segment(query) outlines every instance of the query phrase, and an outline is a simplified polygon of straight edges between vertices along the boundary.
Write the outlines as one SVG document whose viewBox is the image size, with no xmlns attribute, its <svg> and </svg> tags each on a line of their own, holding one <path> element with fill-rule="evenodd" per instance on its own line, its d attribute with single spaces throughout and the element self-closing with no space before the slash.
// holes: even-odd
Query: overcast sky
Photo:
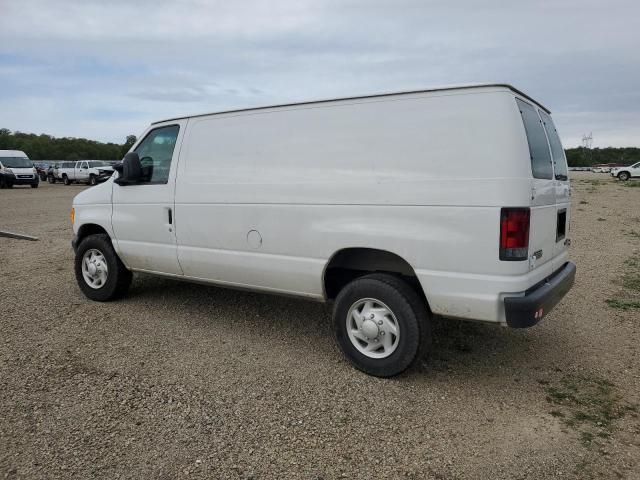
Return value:
<svg viewBox="0 0 640 480">
<path fill-rule="evenodd" d="M 334 0 L 247 1 L 161 0 L 0 0 L 0 127 L 29 132 L 81 137 L 122 143 L 128 133 L 138 135 L 152 120 L 232 108 L 458 84 L 494 82 L 514 84 L 551 109 L 566 147 L 579 146 L 583 133 L 593 132 L 595 146 L 640 146 L 640 0 L 475 1 L 467 0 L 437 2 L 425 0 L 366 1 Z"/>
</svg>

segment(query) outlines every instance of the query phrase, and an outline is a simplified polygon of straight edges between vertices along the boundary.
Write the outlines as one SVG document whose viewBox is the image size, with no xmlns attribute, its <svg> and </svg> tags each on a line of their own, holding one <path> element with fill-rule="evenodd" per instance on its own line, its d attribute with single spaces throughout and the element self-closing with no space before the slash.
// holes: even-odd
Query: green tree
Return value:
<svg viewBox="0 0 640 480">
<path fill-rule="evenodd" d="M 134 135 L 128 135 L 125 142 L 122 146 L 120 150 L 120 156 L 123 157 L 135 143 L 137 139 L 138 138 Z"/>
<path fill-rule="evenodd" d="M 36 135 L 17 131 L 13 132 L 5 128 L 0 128 L 0 149 L 22 150 L 33 160 L 62 160 L 66 159 L 113 160 L 120 160 L 123 156 L 135 142 L 136 137 L 132 135 L 127 136 L 124 144 L 104 143 L 82 138 L 64 137 L 58 138 L 45 134 Z"/>
</svg>

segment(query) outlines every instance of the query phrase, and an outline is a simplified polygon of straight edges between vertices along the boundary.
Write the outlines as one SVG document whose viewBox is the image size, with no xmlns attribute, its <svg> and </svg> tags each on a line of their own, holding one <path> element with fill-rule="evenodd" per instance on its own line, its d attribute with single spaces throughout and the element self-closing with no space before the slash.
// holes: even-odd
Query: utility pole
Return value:
<svg viewBox="0 0 640 480">
<path fill-rule="evenodd" d="M 588 152 L 589 161 L 589 165 L 593 164 L 592 163 L 592 149 L 591 151 L 593 140 L 593 136 L 591 131 L 588 136 L 585 133 L 582 138 L 582 145 L 586 150 L 585 154 L 586 153 Z"/>
</svg>

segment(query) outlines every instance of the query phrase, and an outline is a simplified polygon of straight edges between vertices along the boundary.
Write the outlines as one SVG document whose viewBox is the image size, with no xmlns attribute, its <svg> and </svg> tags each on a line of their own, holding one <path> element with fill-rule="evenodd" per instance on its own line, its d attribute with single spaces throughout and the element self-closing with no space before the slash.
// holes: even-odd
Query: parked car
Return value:
<svg viewBox="0 0 640 480">
<path fill-rule="evenodd" d="M 613 168 L 612 168 L 610 173 L 612 177 L 616 177 L 622 181 L 626 181 L 634 177 L 640 177 L 640 162 L 633 165 Z"/>
<path fill-rule="evenodd" d="M 107 161 L 85 160 L 72 162 L 62 162 L 56 173 L 56 178 L 62 180 L 65 185 L 69 185 L 74 182 L 78 182 L 86 183 L 90 185 L 95 185 L 108 179 L 113 174 L 113 168 Z"/>
<path fill-rule="evenodd" d="M 564 150 L 548 110 L 521 91 L 506 85 L 486 85 L 329 100 L 177 118 L 153 123 L 125 157 L 116 177 L 75 197 L 72 212 L 76 278 L 81 291 L 92 300 L 105 301 L 124 296 L 136 271 L 191 281 L 333 302 L 333 325 L 338 344 L 349 362 L 369 374 L 385 377 L 400 373 L 428 349 L 433 315 L 481 321 L 518 328 L 536 325 L 561 299 L 573 285 L 576 267 L 569 259 L 570 188 Z"/>
<path fill-rule="evenodd" d="M 0 150 L 0 188 L 11 188 L 15 185 L 31 185 L 32 188 L 37 188 L 39 184 L 39 178 L 33 163 L 24 152 L 17 150 Z"/>
<path fill-rule="evenodd" d="M 49 164 L 40 162 L 38 162 L 33 164 L 41 181 L 46 181 L 47 179 L 47 173 L 49 166 Z"/>
<path fill-rule="evenodd" d="M 51 184 L 56 183 L 57 178 L 56 173 L 59 164 L 57 163 L 53 163 L 49 165 L 49 166 L 46 173 L 47 173 L 47 182 Z"/>
</svg>

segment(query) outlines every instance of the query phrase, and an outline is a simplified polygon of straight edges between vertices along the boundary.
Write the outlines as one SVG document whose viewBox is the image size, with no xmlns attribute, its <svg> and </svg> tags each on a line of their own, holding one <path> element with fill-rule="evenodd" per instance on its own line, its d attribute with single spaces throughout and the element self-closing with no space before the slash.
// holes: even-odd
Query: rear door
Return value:
<svg viewBox="0 0 640 480">
<path fill-rule="evenodd" d="M 517 104 L 520 111 L 526 134 L 529 150 L 532 175 L 530 198 L 531 211 L 529 237 L 529 270 L 545 265 L 551 274 L 553 266 L 551 261 L 554 256 L 556 240 L 556 218 L 557 214 L 556 201 L 556 186 L 553 169 L 552 159 L 543 124 L 534 106 L 516 97 Z"/>
<path fill-rule="evenodd" d="M 554 247 L 554 258 L 556 258 L 567 250 L 568 246 L 568 235 L 570 219 L 570 189 L 568 173 L 568 168 L 564 150 L 556 128 L 549 114 L 539 109 L 539 114 L 542 121 L 549 144 L 553 162 L 554 172 L 554 180 L 556 203 L 556 239 Z M 562 265 L 554 265 L 554 270 Z"/>
</svg>

